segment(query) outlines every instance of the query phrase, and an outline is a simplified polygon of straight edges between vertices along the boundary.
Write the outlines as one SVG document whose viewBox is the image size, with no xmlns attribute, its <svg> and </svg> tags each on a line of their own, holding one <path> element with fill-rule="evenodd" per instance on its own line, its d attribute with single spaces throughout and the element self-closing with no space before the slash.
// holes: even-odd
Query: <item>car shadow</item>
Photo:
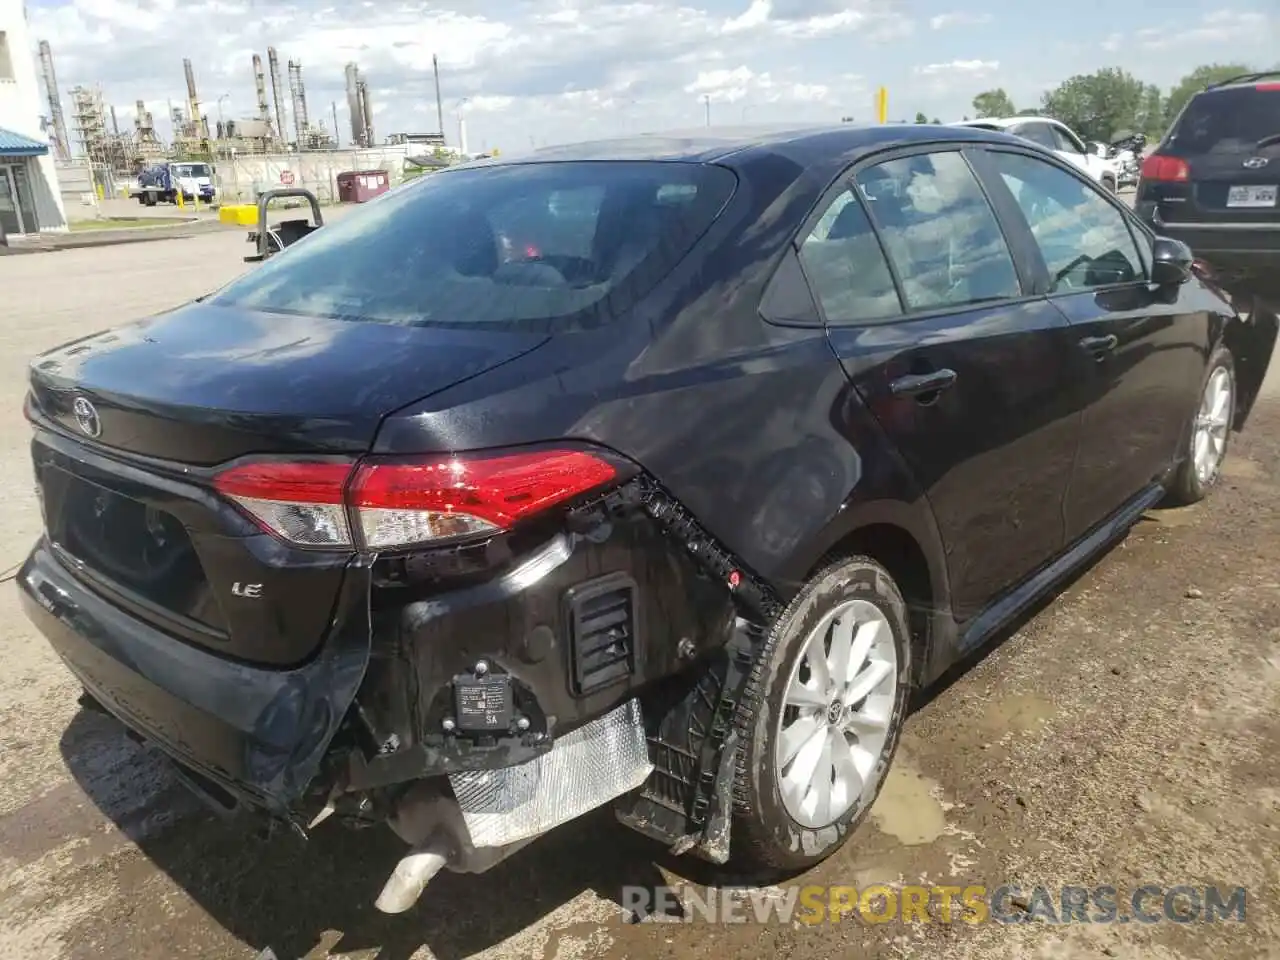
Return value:
<svg viewBox="0 0 1280 960">
<path fill-rule="evenodd" d="M 657 887 L 666 882 L 655 864 L 665 850 L 618 823 L 608 809 L 597 810 L 550 833 L 482 875 L 440 874 L 412 910 L 392 917 L 378 912 L 372 904 L 406 846 L 388 828 L 349 829 L 335 822 L 319 826 L 308 841 L 283 828 L 263 838 L 240 818 L 224 819 L 186 802 L 186 793 L 154 747 L 126 753 L 119 748 L 125 734 L 116 721 L 82 708 L 65 730 L 59 746 L 69 771 L 90 800 L 161 870 L 216 922 L 255 951 L 270 947 L 280 960 L 323 954 L 376 949 L 379 960 L 407 960 L 425 945 L 438 960 L 465 958 L 518 934 L 588 890 L 622 914 L 623 886 Z M 137 829 L 149 818 L 120 808 L 121 778 L 137 783 L 140 773 L 173 781 L 148 790 L 156 804 L 178 802 L 186 813 L 163 830 Z M 101 753 L 110 750 L 117 758 L 113 765 L 102 764 Z M 580 919 L 599 920 L 599 913 Z"/>
<path fill-rule="evenodd" d="M 214 921 L 255 951 L 270 947 L 280 960 L 297 960 L 319 950 L 346 953 L 377 948 L 379 960 L 407 960 L 425 945 L 438 960 L 460 960 L 514 937 L 587 891 L 616 908 L 619 920 L 639 920 L 623 912 L 624 886 L 656 887 L 666 883 L 660 866 L 698 885 L 754 885 L 778 881 L 777 876 L 744 876 L 689 857 L 671 858 L 664 848 L 619 824 L 608 808 L 597 810 L 544 836 L 483 875 L 440 874 L 412 910 L 393 917 L 377 912 L 372 903 L 406 846 L 386 828 L 354 830 L 335 823 L 320 826 L 308 842 L 283 828 L 261 839 L 241 820 L 220 818 L 192 804 L 154 747 L 124 755 L 119 748 L 125 734 L 117 722 L 91 710 L 80 710 L 63 733 L 60 750 L 71 775 L 94 804 Z M 912 713 L 933 701 L 983 658 L 991 654 L 1115 548 L 1123 537 L 913 699 Z M 172 784 L 148 786 L 154 804 L 178 802 L 186 812 L 162 831 L 138 828 L 154 819 L 120 806 L 121 780 L 137 783 L 145 777 L 170 779 Z"/>
</svg>

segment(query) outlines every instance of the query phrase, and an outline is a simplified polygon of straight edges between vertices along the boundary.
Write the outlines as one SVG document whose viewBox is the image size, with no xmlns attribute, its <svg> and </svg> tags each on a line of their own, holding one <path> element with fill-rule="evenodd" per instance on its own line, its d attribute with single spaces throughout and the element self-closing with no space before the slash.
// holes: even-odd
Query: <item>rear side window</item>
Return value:
<svg viewBox="0 0 1280 960">
<path fill-rule="evenodd" d="M 851 190 L 843 190 L 832 202 L 800 246 L 800 258 L 810 285 L 821 304 L 826 321 L 832 324 L 848 324 L 892 317 L 901 313 L 901 304 L 886 260 L 865 213 Z"/>
<path fill-rule="evenodd" d="M 1020 154 L 992 152 L 989 156 L 1024 214 L 1044 259 L 1050 278 L 1050 293 L 1137 281 L 1146 278 L 1143 262 L 1124 216 L 1089 184 L 1043 160 Z"/>
<path fill-rule="evenodd" d="M 1172 131 L 1167 146 L 1173 153 L 1186 154 L 1245 151 L 1280 142 L 1280 84 L 1266 84 L 1219 90 L 1198 95 L 1189 102 Z"/>
<path fill-rule="evenodd" d="M 1078 142 L 1068 133 L 1064 130 L 1055 126 L 1050 126 L 1050 130 L 1055 142 L 1057 149 L 1069 153 L 1080 154 L 1086 152 L 1084 147 Z"/>
<path fill-rule="evenodd" d="M 1059 148 L 1050 125 L 1039 122 L 1033 122 L 1024 124 L 1015 129 L 1016 134 L 1024 138 L 1047 148 L 1055 150 Z"/>
<path fill-rule="evenodd" d="M 996 218 L 968 164 L 958 152 L 941 152 L 894 159 L 863 170 L 856 178 L 901 281 L 908 308 L 914 310 L 966 305 L 1021 296 L 1021 290 L 1014 264 Z"/>
<path fill-rule="evenodd" d="M 635 302 L 689 251 L 732 195 L 737 178 L 726 168 L 690 163 L 646 161 L 564 162 L 488 166 L 438 173 L 392 191 L 309 236 L 220 291 L 210 302 L 268 312 L 394 324 L 559 329 L 608 321 Z"/>
</svg>

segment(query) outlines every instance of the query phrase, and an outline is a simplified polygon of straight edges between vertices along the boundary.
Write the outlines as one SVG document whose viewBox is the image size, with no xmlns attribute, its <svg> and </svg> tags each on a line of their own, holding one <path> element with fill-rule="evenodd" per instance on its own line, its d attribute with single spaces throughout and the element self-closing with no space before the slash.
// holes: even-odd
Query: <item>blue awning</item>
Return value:
<svg viewBox="0 0 1280 960">
<path fill-rule="evenodd" d="M 48 144 L 27 137 L 0 127 L 0 157 L 29 157 L 46 155 L 49 151 Z"/>
</svg>

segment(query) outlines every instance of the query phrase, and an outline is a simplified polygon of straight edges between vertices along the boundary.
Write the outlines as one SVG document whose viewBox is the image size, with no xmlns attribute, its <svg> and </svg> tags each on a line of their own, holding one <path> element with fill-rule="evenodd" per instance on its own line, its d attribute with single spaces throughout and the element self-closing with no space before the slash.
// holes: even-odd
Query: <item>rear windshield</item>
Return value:
<svg viewBox="0 0 1280 960">
<path fill-rule="evenodd" d="M 665 161 L 574 161 L 490 166 L 436 173 L 391 191 L 305 238 L 222 290 L 210 302 L 262 311 L 410 325 L 486 325 L 538 330 L 603 323 L 631 305 L 684 256 L 730 198 L 737 178 L 724 167 Z"/>
<path fill-rule="evenodd" d="M 1198 95 L 1189 102 L 1171 134 L 1169 146 L 1179 153 L 1189 154 L 1251 150 L 1260 145 L 1268 145 L 1272 138 L 1280 137 L 1280 86 L 1266 85 L 1260 88 L 1252 86 L 1220 90 Z"/>
</svg>

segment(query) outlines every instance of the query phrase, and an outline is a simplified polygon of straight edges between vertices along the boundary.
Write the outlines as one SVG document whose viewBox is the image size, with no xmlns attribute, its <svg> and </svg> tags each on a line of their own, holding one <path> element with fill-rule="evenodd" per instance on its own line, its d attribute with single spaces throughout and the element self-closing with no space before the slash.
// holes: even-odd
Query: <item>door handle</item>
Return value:
<svg viewBox="0 0 1280 960">
<path fill-rule="evenodd" d="M 957 373 L 947 367 L 926 373 L 904 375 L 890 382 L 889 387 L 891 394 L 896 397 L 914 396 L 918 397 L 939 392 L 953 386 L 957 379 Z"/>
<path fill-rule="evenodd" d="M 1119 342 L 1117 335 L 1104 335 L 1106 336 L 1087 337 L 1080 340 L 1079 345 L 1097 360 L 1101 360 L 1104 356 L 1117 348 Z"/>
</svg>

